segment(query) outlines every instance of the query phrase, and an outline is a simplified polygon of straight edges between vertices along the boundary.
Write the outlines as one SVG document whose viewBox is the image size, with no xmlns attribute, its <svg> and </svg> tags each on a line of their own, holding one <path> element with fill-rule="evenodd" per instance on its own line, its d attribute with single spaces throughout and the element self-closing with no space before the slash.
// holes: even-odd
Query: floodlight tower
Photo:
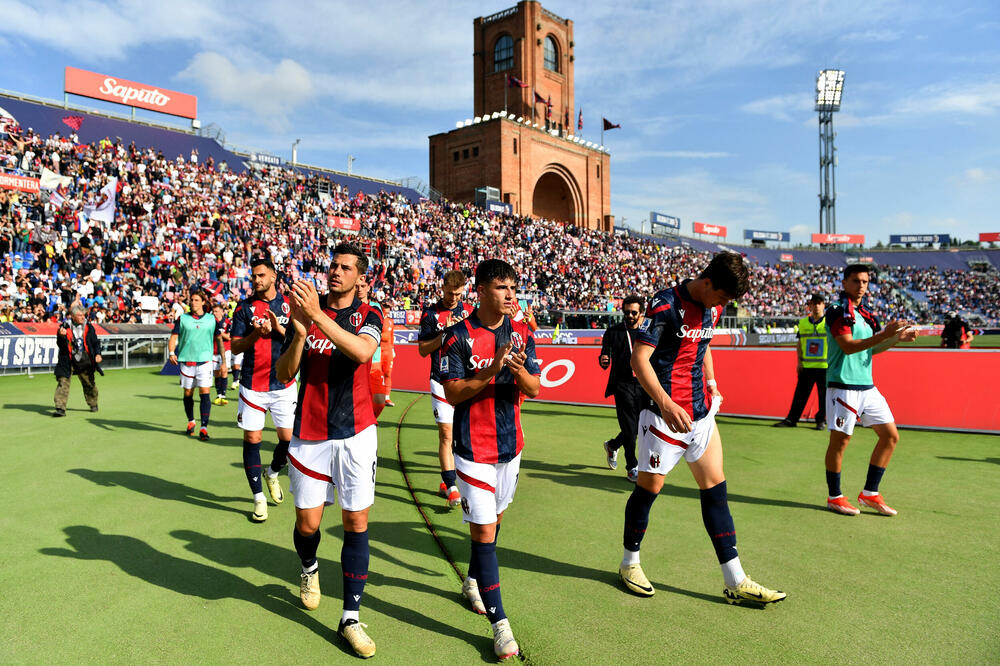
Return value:
<svg viewBox="0 0 1000 666">
<path fill-rule="evenodd" d="M 820 72 L 817 78 L 815 110 L 819 113 L 819 146 L 820 188 L 819 233 L 836 233 L 836 221 L 835 202 L 836 198 L 835 177 L 835 169 L 836 163 L 834 142 L 835 134 L 833 130 L 833 113 L 839 111 L 845 75 L 844 71 L 827 69 Z"/>
</svg>

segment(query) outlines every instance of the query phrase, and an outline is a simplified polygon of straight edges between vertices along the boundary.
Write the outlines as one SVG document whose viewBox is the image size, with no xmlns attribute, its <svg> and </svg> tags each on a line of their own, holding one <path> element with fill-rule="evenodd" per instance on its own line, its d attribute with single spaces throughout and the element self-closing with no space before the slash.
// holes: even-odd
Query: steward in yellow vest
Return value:
<svg viewBox="0 0 1000 666">
<path fill-rule="evenodd" d="M 797 327 L 798 344 L 797 349 L 797 382 L 791 406 L 787 417 L 774 425 L 778 427 L 795 427 L 805 407 L 815 384 L 817 392 L 818 404 L 815 420 L 815 429 L 825 429 L 827 350 L 826 325 L 824 318 L 825 300 L 821 294 L 813 294 L 807 304 L 809 315 L 799 320 Z"/>
</svg>

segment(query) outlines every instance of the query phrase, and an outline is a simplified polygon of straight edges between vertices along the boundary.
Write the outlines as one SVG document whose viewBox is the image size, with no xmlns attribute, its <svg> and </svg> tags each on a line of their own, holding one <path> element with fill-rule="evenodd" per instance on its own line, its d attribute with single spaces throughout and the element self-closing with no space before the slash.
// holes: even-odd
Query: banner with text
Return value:
<svg viewBox="0 0 1000 666">
<path fill-rule="evenodd" d="M 995 395 L 1000 389 L 1000 350 L 933 350 L 905 349 L 879 354 L 874 374 L 879 390 L 888 400 L 897 423 L 906 426 L 1000 432 L 1000 401 L 969 400 L 966 391 L 933 391 L 934 386 L 961 385 L 968 376 L 982 377 L 987 385 L 981 387 L 985 395 Z M 781 419 L 785 415 L 796 386 L 795 348 L 730 348 L 712 349 L 715 371 L 724 400 L 720 413 Z M 613 399 L 603 397 L 608 375 L 597 365 L 601 347 L 569 346 L 538 346 L 537 353 L 542 373 L 539 401 L 594 405 L 613 405 Z M 429 359 L 420 357 L 415 344 L 397 344 L 392 384 L 397 390 L 427 392 Z M 812 397 L 803 415 L 812 418 L 816 411 L 816 399 Z M 618 431 L 613 416 L 609 413 L 608 429 Z M 929 387 L 925 390 L 913 390 L 914 386 Z M 761 367 L 774 370 L 761 374 Z"/>
<path fill-rule="evenodd" d="M 722 237 L 727 237 L 727 229 L 725 226 L 708 224 L 700 222 L 693 222 L 693 229 L 694 233 Z"/>
<path fill-rule="evenodd" d="M 866 237 L 862 234 L 831 234 L 819 233 L 811 235 L 812 243 L 817 244 L 863 244 Z"/>
<path fill-rule="evenodd" d="M 751 230 L 744 230 L 744 240 L 757 240 L 786 242 L 790 242 L 790 232 Z"/>
<path fill-rule="evenodd" d="M 655 233 L 664 229 L 668 229 L 674 231 L 679 231 L 681 226 L 681 222 L 680 218 L 652 211 L 650 213 L 650 221 L 651 233 Z"/>
<path fill-rule="evenodd" d="M 946 244 L 950 243 L 950 234 L 910 234 L 908 235 L 890 235 L 889 240 L 890 244 L 931 244 L 935 243 Z"/>
<path fill-rule="evenodd" d="M 351 217 L 345 217 L 332 215 L 328 215 L 327 219 L 329 225 L 333 228 L 355 233 L 360 231 L 360 221 Z"/>
<path fill-rule="evenodd" d="M 82 96 L 149 110 L 191 119 L 197 118 L 197 97 L 178 92 L 67 66 L 65 70 L 65 92 Z"/>
<path fill-rule="evenodd" d="M 37 194 L 40 190 L 40 179 L 0 172 L 0 189 L 16 190 L 21 192 Z"/>
<path fill-rule="evenodd" d="M 990 232 L 986 233 L 979 233 L 979 242 L 1000 242 L 1000 232 Z"/>
</svg>

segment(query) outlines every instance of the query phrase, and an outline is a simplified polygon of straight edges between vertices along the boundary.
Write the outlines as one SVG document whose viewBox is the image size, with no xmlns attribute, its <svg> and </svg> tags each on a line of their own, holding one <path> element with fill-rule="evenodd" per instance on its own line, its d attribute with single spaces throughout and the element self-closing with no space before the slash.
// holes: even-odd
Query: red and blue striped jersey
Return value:
<svg viewBox="0 0 1000 666">
<path fill-rule="evenodd" d="M 460 321 L 469 316 L 473 310 L 473 306 L 469 304 L 460 302 L 453 309 L 447 309 L 439 302 L 423 310 L 420 321 L 420 326 L 417 341 L 424 341 L 434 339 L 442 335 L 450 315 Z M 431 353 L 430 378 L 440 383 L 442 381 L 438 371 L 441 357 L 440 348 Z"/>
<path fill-rule="evenodd" d="M 282 351 L 283 337 L 273 329 L 269 337 L 257 339 L 244 353 L 241 371 L 240 384 L 250 390 L 264 392 L 280 390 L 289 386 L 292 382 L 285 384 L 277 380 L 276 371 L 277 361 Z M 280 325 L 288 332 L 290 319 L 290 307 L 288 299 L 283 294 L 277 294 L 275 298 L 269 301 L 254 296 L 240 302 L 234 312 L 230 332 L 233 339 L 246 337 L 252 333 L 255 325 L 266 319 L 268 308 L 274 313 Z"/>
<path fill-rule="evenodd" d="M 706 309 L 701 303 L 693 300 L 687 289 L 688 280 L 678 286 L 657 292 L 650 303 L 644 320 L 640 326 L 636 342 L 654 347 L 650 363 L 662 387 L 672 400 L 683 408 L 694 421 L 708 415 L 710 405 L 710 393 L 706 391 L 703 367 L 703 360 L 714 333 L 714 328 L 722 312 L 721 308 Z"/>
<path fill-rule="evenodd" d="M 520 417 L 520 392 L 510 371 L 505 367 L 486 387 L 472 398 L 454 406 L 454 454 L 474 462 L 492 464 L 509 462 L 521 452 L 524 443 Z M 525 322 L 514 322 L 506 315 L 499 327 L 492 330 L 484 326 L 474 310 L 464 321 L 446 328 L 438 369 L 442 382 L 446 382 L 470 378 L 493 363 L 496 352 L 510 341 L 514 341 L 514 346 L 527 354 L 525 369 L 533 375 L 540 375 L 540 368 L 537 361 L 533 333 Z"/>
<path fill-rule="evenodd" d="M 353 436 L 376 422 L 370 387 L 370 362 L 358 363 L 341 352 L 313 323 L 308 330 L 299 370 L 300 383 L 293 430 L 294 435 L 304 440 L 346 439 Z M 349 333 L 371 337 L 378 344 L 381 338 L 382 316 L 377 310 L 355 298 L 351 305 L 340 310 L 324 307 L 323 312 Z M 294 334 L 294 326 L 286 328 L 285 349 L 290 344 Z"/>
</svg>

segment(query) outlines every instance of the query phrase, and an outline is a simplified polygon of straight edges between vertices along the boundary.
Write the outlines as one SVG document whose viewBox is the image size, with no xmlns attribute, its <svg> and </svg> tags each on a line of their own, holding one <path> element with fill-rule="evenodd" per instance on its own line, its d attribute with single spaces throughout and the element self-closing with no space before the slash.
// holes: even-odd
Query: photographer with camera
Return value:
<svg viewBox="0 0 1000 666">
<path fill-rule="evenodd" d="M 91 412 L 98 412 L 98 392 L 95 380 L 95 371 L 103 375 L 100 365 L 102 361 L 100 342 L 93 325 L 86 321 L 86 309 L 77 303 L 70 308 L 70 321 L 62 323 L 57 333 L 58 360 L 55 369 L 57 386 L 54 397 L 55 410 L 52 417 L 65 417 L 70 385 L 70 377 L 74 374 L 79 376 L 85 398 Z"/>
</svg>

